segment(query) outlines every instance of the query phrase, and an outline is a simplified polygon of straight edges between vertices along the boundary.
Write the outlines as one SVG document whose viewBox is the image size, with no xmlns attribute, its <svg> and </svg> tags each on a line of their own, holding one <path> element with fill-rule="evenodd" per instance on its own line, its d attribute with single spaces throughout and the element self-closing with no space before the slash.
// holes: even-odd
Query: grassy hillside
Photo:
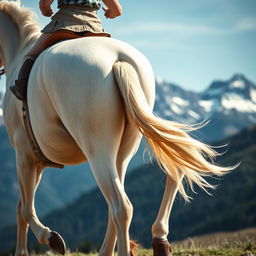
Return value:
<svg viewBox="0 0 256 256">
<path fill-rule="evenodd" d="M 227 151 L 218 161 L 225 165 L 233 164 L 241 161 L 241 165 L 236 170 L 219 180 L 211 180 L 219 185 L 218 189 L 212 192 L 212 197 L 197 189 L 198 194 L 193 195 L 194 199 L 191 203 L 185 204 L 183 199 L 179 197 L 176 199 L 171 217 L 170 226 L 170 241 L 178 240 L 197 235 L 223 231 L 230 231 L 237 230 L 248 227 L 256 226 L 256 203 L 255 199 L 256 189 L 256 127 L 244 130 L 244 131 L 228 140 L 229 144 Z M 73 203 L 64 208 L 54 212 L 41 221 L 51 228 L 61 233 L 66 241 L 68 247 L 74 250 L 80 245 L 89 241 L 97 247 L 102 241 L 105 232 L 107 217 L 107 209 L 106 204 L 99 190 L 96 189 L 80 197 L 80 198 Z M 147 165 L 136 170 L 127 177 L 126 184 L 126 190 L 134 206 L 134 216 L 130 231 L 132 238 L 139 241 L 144 247 L 149 248 L 151 245 L 151 226 L 156 216 L 160 204 L 165 182 L 164 174 L 159 169 L 156 165 Z M 6 249 L 14 245 L 15 241 L 15 227 L 7 228 L 0 233 L 0 241 Z M 227 143 L 224 141 L 219 144 Z"/>
<path fill-rule="evenodd" d="M 215 233 L 213 234 L 190 238 L 172 244 L 173 252 L 173 256 L 237 256 L 256 256 L 256 228 L 251 228 L 235 232 Z M 75 252 L 77 253 L 68 253 L 67 256 L 96 256 L 99 254 L 97 252 L 89 253 Z M 152 250 L 140 248 L 138 252 L 138 256 L 152 256 Z"/>
</svg>

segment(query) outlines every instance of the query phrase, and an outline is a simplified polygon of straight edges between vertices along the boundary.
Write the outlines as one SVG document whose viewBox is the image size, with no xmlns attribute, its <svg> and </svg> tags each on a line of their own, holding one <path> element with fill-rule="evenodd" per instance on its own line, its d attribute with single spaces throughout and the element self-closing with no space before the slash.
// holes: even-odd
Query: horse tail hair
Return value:
<svg viewBox="0 0 256 256">
<path fill-rule="evenodd" d="M 158 163 L 162 170 L 174 180 L 178 185 L 178 190 L 185 200 L 191 199 L 187 194 L 181 178 L 183 175 L 193 192 L 193 184 L 196 184 L 207 192 L 207 188 L 216 188 L 207 181 L 204 176 L 222 176 L 236 167 L 224 167 L 218 166 L 213 163 L 213 159 L 219 155 L 213 148 L 191 137 L 188 133 L 201 127 L 182 124 L 175 122 L 163 119 L 154 115 L 148 103 L 140 83 L 138 75 L 136 71 L 130 63 L 118 61 L 113 66 L 113 72 L 123 98 L 127 116 L 130 121 L 134 123 L 146 139 L 151 148 Z"/>
</svg>

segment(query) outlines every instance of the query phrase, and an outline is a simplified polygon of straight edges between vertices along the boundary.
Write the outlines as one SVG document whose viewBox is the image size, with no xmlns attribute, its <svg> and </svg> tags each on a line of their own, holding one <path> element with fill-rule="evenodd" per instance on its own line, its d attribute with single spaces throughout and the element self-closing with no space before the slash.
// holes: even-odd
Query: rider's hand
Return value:
<svg viewBox="0 0 256 256">
<path fill-rule="evenodd" d="M 119 11 L 115 11 L 108 8 L 102 7 L 102 8 L 104 11 L 105 12 L 104 16 L 107 18 L 115 18 L 121 15 Z"/>
<path fill-rule="evenodd" d="M 53 13 L 53 11 L 51 7 L 51 5 L 54 0 L 40 0 L 39 5 L 39 9 L 40 7 L 41 13 L 45 16 L 50 17 Z"/>
<path fill-rule="evenodd" d="M 119 2 L 118 0 L 103 0 L 104 4 L 108 7 L 107 8 L 103 7 L 102 8 L 105 13 L 104 14 L 106 18 L 115 18 L 121 15 L 122 13 L 122 7 Z"/>
</svg>

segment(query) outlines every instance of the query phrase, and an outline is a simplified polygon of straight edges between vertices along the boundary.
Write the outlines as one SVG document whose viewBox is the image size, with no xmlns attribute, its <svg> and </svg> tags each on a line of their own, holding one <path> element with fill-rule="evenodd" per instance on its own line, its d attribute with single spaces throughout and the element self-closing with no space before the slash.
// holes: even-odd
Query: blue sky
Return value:
<svg viewBox="0 0 256 256">
<path fill-rule="evenodd" d="M 99 11 L 105 30 L 111 33 L 113 37 L 123 40 L 133 45 L 145 54 L 152 64 L 156 77 L 160 77 L 170 82 L 176 83 L 184 88 L 196 91 L 201 91 L 207 87 L 214 79 L 221 79 L 225 80 L 229 78 L 235 73 L 242 73 L 256 83 L 256 0 L 164 0 L 160 1 L 144 0 L 134 1 L 136 0 L 124 1 L 120 0 L 123 7 L 123 15 L 115 20 L 106 20 L 103 16 L 102 11 Z M 43 18 L 40 13 L 38 7 L 38 1 L 25 0 L 21 1 L 25 7 L 31 8 L 37 13 L 39 22 L 43 26 L 49 22 L 49 18 Z M 53 6 L 56 11 L 56 0 Z"/>
</svg>

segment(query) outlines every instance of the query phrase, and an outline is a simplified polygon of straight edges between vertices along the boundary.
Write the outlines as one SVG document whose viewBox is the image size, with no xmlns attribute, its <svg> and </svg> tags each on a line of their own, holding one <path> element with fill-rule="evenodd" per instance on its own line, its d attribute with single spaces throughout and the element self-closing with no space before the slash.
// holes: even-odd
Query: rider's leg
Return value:
<svg viewBox="0 0 256 256">
<path fill-rule="evenodd" d="M 28 78 L 36 58 L 42 51 L 48 47 L 47 42 L 50 37 L 51 37 L 52 33 L 43 33 L 38 39 L 32 48 L 29 52 L 25 57 L 24 61 L 18 75 L 18 79 L 15 81 L 15 85 L 11 86 L 10 89 L 17 98 L 21 100 L 25 100 L 26 99 L 27 89 Z"/>
<path fill-rule="evenodd" d="M 18 75 L 18 79 L 16 80 L 14 85 L 10 87 L 10 89 L 15 96 L 20 100 L 24 100 L 26 99 L 27 89 L 27 84 L 30 72 L 35 61 L 35 58 L 31 57 L 33 56 L 26 55 L 24 59 L 24 61 Z"/>
<path fill-rule="evenodd" d="M 15 81 L 15 85 L 11 86 L 10 89 L 17 98 L 21 100 L 25 100 L 26 99 L 27 91 L 27 85 L 29 76 L 33 65 L 36 59 L 43 50 L 56 43 L 64 40 L 78 38 L 85 36 L 87 36 L 87 33 L 83 34 L 80 35 L 71 31 L 63 29 L 61 29 L 51 33 L 43 33 L 38 39 L 35 44 L 29 52 L 25 57 L 23 64 L 18 75 L 18 79 Z M 88 34 L 89 37 L 92 34 Z"/>
</svg>

